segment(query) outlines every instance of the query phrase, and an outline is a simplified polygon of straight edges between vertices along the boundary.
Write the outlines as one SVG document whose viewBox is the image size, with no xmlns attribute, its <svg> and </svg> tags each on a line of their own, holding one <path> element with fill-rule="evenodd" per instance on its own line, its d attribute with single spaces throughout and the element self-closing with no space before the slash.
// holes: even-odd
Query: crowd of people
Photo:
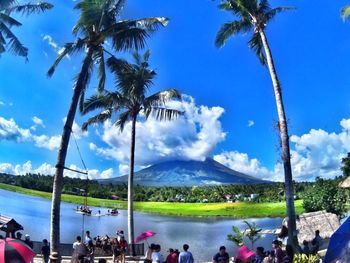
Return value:
<svg viewBox="0 0 350 263">
<path fill-rule="evenodd" d="M 98 236 L 94 238 L 91 237 L 90 231 L 86 231 L 85 236 L 83 241 L 81 236 L 77 236 L 76 240 L 73 244 L 73 251 L 71 263 L 93 263 L 95 258 L 95 253 L 96 249 L 101 249 L 107 255 L 113 254 L 112 263 L 125 263 L 125 256 L 129 245 L 125 239 L 123 230 L 118 230 L 116 238 L 111 238 L 107 235 L 103 237 Z M 272 250 L 267 251 L 262 247 L 257 247 L 255 251 L 251 250 L 241 242 L 236 255 L 231 258 L 233 262 L 238 263 L 292 263 L 293 261 L 295 252 L 292 246 L 286 245 L 283 251 L 283 242 L 277 239 L 272 242 Z M 177 249 L 170 248 L 166 257 L 161 254 L 161 246 L 158 244 L 151 244 L 148 248 L 145 255 L 144 263 L 194 263 L 194 258 L 189 249 L 189 245 L 184 243 L 182 253 Z M 323 240 L 320 235 L 320 231 L 316 229 L 315 236 L 310 243 L 304 239 L 303 245 L 298 252 L 309 255 L 317 253 L 319 249 L 323 244 Z M 53 263 L 57 261 L 58 257 L 57 253 L 50 255 L 50 247 L 47 239 L 43 239 L 42 244 L 41 251 L 43 263 Z M 216 254 L 212 258 L 212 263 L 230 263 L 230 257 L 226 250 L 226 246 L 221 246 Z M 27 233 L 23 241 L 30 247 L 33 248 L 33 243 Z M 16 232 L 16 238 L 22 240 L 22 233 Z M 105 259 L 100 259 L 98 263 L 105 263 Z"/>
</svg>

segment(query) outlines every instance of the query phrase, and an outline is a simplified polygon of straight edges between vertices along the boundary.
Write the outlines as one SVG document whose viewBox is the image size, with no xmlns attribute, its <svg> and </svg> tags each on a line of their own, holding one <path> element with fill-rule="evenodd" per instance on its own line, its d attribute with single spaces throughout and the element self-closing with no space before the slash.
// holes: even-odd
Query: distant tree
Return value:
<svg viewBox="0 0 350 263">
<path fill-rule="evenodd" d="M 269 22 L 279 13 L 294 8 L 290 7 L 280 7 L 272 8 L 267 0 L 223 0 L 219 8 L 232 14 L 237 19 L 231 22 L 228 22 L 222 25 L 216 37 L 215 43 L 217 47 L 222 47 L 230 37 L 234 36 L 240 33 L 245 34 L 252 32 L 252 36 L 248 43 L 250 48 L 254 51 L 263 65 L 267 65 L 273 85 L 273 89 L 275 97 L 278 116 L 278 127 L 282 152 L 282 158 L 284 169 L 285 183 L 286 203 L 288 218 L 288 242 L 297 248 L 298 244 L 296 233 L 296 219 L 294 203 L 294 191 L 293 187 L 291 161 L 287 120 L 283 102 L 281 85 L 278 77 L 273 58 L 272 53 L 266 34 L 266 28 Z"/>
<path fill-rule="evenodd" d="M 23 25 L 11 15 L 15 13 L 20 13 L 24 15 L 30 15 L 34 13 L 38 13 L 52 8 L 54 6 L 52 4 L 45 2 L 40 2 L 33 4 L 31 3 L 19 4 L 17 0 L 1 0 L 0 3 L 0 54 L 5 52 L 6 49 L 15 55 L 21 56 L 27 58 L 28 52 L 28 48 L 25 47 L 11 30 L 12 27 L 18 27 Z"/>
<path fill-rule="evenodd" d="M 324 210 L 328 212 L 334 213 L 341 217 L 346 211 L 346 195 L 344 189 L 338 187 L 338 180 L 325 180 L 318 177 L 314 186 L 310 188 L 304 196 L 303 202 L 303 206 L 306 212 L 310 212 Z"/>
<path fill-rule="evenodd" d="M 168 108 L 165 103 L 168 101 L 181 98 L 180 93 L 174 89 L 163 90 L 147 97 L 146 94 L 152 85 L 156 72 L 149 68 L 149 62 L 150 52 L 149 50 L 142 56 L 137 53 L 132 54 L 136 64 L 130 64 L 126 61 L 112 57 L 108 60 L 108 65 L 115 76 L 117 87 L 117 91 L 113 92 L 106 91 L 98 95 L 93 96 L 84 102 L 83 114 L 96 110 L 103 110 L 100 113 L 90 118 L 82 125 L 85 131 L 90 124 L 101 123 L 112 118 L 114 113 L 119 115 L 115 123 L 122 132 L 128 120 L 131 120 L 131 140 L 128 186 L 128 235 L 130 244 L 134 244 L 133 196 L 134 192 L 133 184 L 135 151 L 136 133 L 136 122 L 141 112 L 147 120 L 151 115 L 160 121 L 175 119 L 180 113 L 180 111 Z M 164 201 L 163 196 L 158 195 L 156 201 Z M 131 252 L 134 256 L 134 251 Z"/>
<path fill-rule="evenodd" d="M 350 176 L 350 153 L 348 153 L 346 157 L 342 158 L 341 163 L 342 164 L 341 168 L 343 175 L 343 176 L 347 177 Z"/>
</svg>

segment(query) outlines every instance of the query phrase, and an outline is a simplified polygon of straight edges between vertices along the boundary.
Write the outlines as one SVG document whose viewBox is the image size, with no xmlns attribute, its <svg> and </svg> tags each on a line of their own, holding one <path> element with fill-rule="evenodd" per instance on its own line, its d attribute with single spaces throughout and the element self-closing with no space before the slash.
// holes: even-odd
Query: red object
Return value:
<svg viewBox="0 0 350 263">
<path fill-rule="evenodd" d="M 250 262 L 250 258 L 255 254 L 255 252 L 251 250 L 247 247 L 246 246 L 242 246 L 238 249 L 237 254 L 237 259 L 239 259 L 243 262 Z"/>
<path fill-rule="evenodd" d="M 142 232 L 139 236 L 136 237 L 135 242 L 136 243 L 137 243 L 144 240 L 148 239 L 148 238 L 153 236 L 157 233 L 150 231 L 144 231 L 146 232 Z"/>
<path fill-rule="evenodd" d="M 33 250 L 22 241 L 17 239 L 7 238 L 5 239 L 0 239 L 0 262 L 3 263 L 19 262 L 28 263 L 33 259 L 36 254 Z"/>
</svg>

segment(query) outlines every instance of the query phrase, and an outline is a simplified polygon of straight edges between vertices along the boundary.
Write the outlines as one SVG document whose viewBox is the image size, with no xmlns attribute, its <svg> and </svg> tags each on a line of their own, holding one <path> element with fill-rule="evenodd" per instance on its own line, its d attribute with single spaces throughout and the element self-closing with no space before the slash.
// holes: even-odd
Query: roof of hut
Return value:
<svg viewBox="0 0 350 263">
<path fill-rule="evenodd" d="M 4 215 L 0 215 L 0 230 L 6 231 L 6 229 L 11 228 L 11 230 L 15 230 L 15 231 L 19 230 L 23 230 L 23 226 L 21 225 L 16 221 L 12 218 Z"/>
<path fill-rule="evenodd" d="M 318 230 L 320 231 L 320 236 L 325 239 L 329 239 L 331 236 L 340 225 L 340 222 L 336 214 L 326 212 L 325 210 L 321 211 L 313 212 L 309 213 L 305 213 L 298 216 L 296 222 L 296 227 L 298 231 L 298 240 L 300 244 L 304 240 L 311 241 L 315 236 L 315 231 Z M 283 221 L 283 225 L 287 226 L 287 217 Z"/>
<path fill-rule="evenodd" d="M 350 188 L 350 176 L 348 176 L 345 180 L 340 183 L 339 182 L 339 187 L 344 188 Z"/>
</svg>

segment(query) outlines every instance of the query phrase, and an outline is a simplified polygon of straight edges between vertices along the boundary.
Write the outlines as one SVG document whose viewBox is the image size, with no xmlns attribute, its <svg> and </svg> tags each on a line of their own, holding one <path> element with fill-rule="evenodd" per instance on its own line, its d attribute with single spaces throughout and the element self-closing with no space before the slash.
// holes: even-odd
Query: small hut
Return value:
<svg viewBox="0 0 350 263">
<path fill-rule="evenodd" d="M 298 240 L 301 245 L 304 240 L 308 241 L 312 241 L 315 236 L 315 231 L 318 230 L 320 231 L 320 235 L 323 239 L 327 241 L 340 225 L 340 221 L 336 214 L 326 212 L 325 210 L 319 211 L 315 212 L 305 213 L 298 216 L 296 222 L 296 226 L 298 233 Z M 285 218 L 282 224 L 287 226 L 287 218 Z"/>
<path fill-rule="evenodd" d="M 15 237 L 15 232 L 21 230 L 23 230 L 23 226 L 21 225 L 12 218 L 9 217 L 4 215 L 0 215 L 0 230 L 5 232 L 6 233 L 6 237 Z"/>
<path fill-rule="evenodd" d="M 345 180 L 340 183 L 339 182 L 339 187 L 342 188 L 350 188 L 350 176 L 345 179 Z"/>
</svg>

